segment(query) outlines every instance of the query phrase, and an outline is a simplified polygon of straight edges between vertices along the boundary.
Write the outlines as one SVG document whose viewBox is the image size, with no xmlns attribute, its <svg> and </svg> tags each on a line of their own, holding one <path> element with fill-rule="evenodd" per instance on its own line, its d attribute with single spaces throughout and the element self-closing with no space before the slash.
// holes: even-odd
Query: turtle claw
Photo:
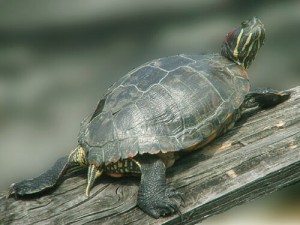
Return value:
<svg viewBox="0 0 300 225">
<path fill-rule="evenodd" d="M 12 195 L 14 194 L 16 199 L 17 197 L 17 195 L 14 188 L 15 184 L 16 183 L 12 183 L 10 186 L 6 195 L 6 199 L 7 199 Z"/>
<path fill-rule="evenodd" d="M 18 193 L 18 189 L 19 190 L 21 189 L 17 186 L 19 186 L 18 184 L 20 183 L 12 183 L 9 188 L 8 192 L 6 196 L 8 199 L 11 195 L 15 195 L 14 196 L 16 199 L 18 195 L 22 195 L 22 193 Z"/>
<path fill-rule="evenodd" d="M 180 215 L 181 215 L 180 208 L 180 203 L 179 198 L 181 200 L 183 199 L 182 194 L 172 187 L 167 187 L 165 190 L 159 193 L 156 193 L 156 195 L 147 200 L 143 199 L 138 199 L 138 204 L 142 209 L 144 211 L 151 216 L 155 218 L 164 217 L 175 214 L 176 213 Z"/>
<path fill-rule="evenodd" d="M 27 179 L 29 180 L 24 180 L 20 182 L 11 184 L 10 188 L 9 189 L 7 194 L 7 198 L 14 194 L 16 199 L 19 196 L 23 196 L 29 194 L 35 193 L 34 184 L 33 179 Z"/>
<path fill-rule="evenodd" d="M 278 92 L 278 95 L 282 97 L 287 99 L 288 98 L 289 98 L 292 93 L 292 91 L 284 90 L 286 91 L 282 91 Z"/>
</svg>

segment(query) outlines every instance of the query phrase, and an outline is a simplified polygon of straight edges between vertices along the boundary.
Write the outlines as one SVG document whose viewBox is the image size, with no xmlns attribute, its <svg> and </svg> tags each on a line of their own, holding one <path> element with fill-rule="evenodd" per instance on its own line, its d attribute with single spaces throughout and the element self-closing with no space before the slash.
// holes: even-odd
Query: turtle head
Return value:
<svg viewBox="0 0 300 225">
<path fill-rule="evenodd" d="M 259 19 L 254 17 L 249 20 L 243 21 L 239 27 L 232 31 L 228 33 L 222 46 L 221 51 L 221 55 L 233 61 L 247 69 L 251 64 L 255 58 L 256 55 L 261 46 L 264 44 L 265 34 L 265 30 L 263 25 Z"/>
</svg>

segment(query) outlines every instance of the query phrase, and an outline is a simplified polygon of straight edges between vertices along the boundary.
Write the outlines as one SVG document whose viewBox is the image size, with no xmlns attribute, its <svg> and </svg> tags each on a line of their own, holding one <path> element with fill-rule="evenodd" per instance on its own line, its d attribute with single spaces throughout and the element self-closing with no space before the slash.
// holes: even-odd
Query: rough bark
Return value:
<svg viewBox="0 0 300 225">
<path fill-rule="evenodd" d="M 108 177 L 103 177 L 96 182 L 89 199 L 85 195 L 86 178 L 85 174 L 65 179 L 57 188 L 52 191 L 39 196 L 33 196 L 21 199 L 5 198 L 5 191 L 0 194 L 0 224 L 133 224 L 180 224 L 193 224 L 208 217 L 263 195 L 268 194 L 294 183 L 300 180 L 300 86 L 292 89 L 293 93 L 291 99 L 271 109 L 259 111 L 250 117 L 243 117 L 232 130 L 201 150 L 183 157 L 167 172 L 168 182 L 175 186 L 183 194 L 185 201 L 181 208 L 182 216 L 173 216 L 156 220 L 143 213 L 136 205 L 136 200 L 139 182 L 138 178 L 126 178 L 116 179 Z"/>
</svg>

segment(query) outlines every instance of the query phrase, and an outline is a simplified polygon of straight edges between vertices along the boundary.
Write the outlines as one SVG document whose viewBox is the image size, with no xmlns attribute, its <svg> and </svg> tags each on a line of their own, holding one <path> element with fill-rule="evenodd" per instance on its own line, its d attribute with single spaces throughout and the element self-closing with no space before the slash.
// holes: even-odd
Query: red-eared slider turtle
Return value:
<svg viewBox="0 0 300 225">
<path fill-rule="evenodd" d="M 256 106 L 270 106 L 275 105 L 289 98 L 289 92 L 281 92 L 268 89 L 262 89 L 250 92 L 250 86 L 246 70 L 252 63 L 265 38 L 265 28 L 259 19 L 253 18 L 244 22 L 237 28 L 227 35 L 222 46 L 221 54 L 191 55 L 182 54 L 153 60 L 129 72 L 109 89 L 106 95 L 100 100 L 94 113 L 82 123 L 77 146 L 71 154 L 58 160 L 52 168 L 37 178 L 22 181 L 11 185 L 10 193 L 20 196 L 37 193 L 54 186 L 63 175 L 77 167 L 88 167 L 88 181 L 86 191 L 88 196 L 95 179 L 104 173 L 114 176 L 121 176 L 125 174 L 141 174 L 137 203 L 143 211 L 156 218 L 179 212 L 181 194 L 166 183 L 165 172 L 183 152 L 189 152 L 205 145 L 232 127 L 244 109 Z"/>
</svg>

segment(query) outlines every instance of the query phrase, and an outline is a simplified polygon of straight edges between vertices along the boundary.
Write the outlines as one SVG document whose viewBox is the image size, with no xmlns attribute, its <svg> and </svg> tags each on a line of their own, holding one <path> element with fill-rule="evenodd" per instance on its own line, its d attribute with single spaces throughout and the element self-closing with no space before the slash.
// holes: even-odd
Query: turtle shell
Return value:
<svg viewBox="0 0 300 225">
<path fill-rule="evenodd" d="M 138 154 L 148 153 L 152 154 L 172 152 L 176 152 L 196 147 L 208 142 L 234 123 L 236 119 L 235 115 L 249 90 L 249 83 L 246 71 L 241 67 L 219 54 L 199 55 L 186 55 L 182 54 L 153 60 L 131 71 L 110 87 L 107 93 L 99 102 L 93 115 L 82 122 L 79 137 L 79 142 L 88 152 L 88 159 L 90 163 L 100 164 L 107 162 L 115 162 L 120 159 L 131 158 Z"/>
</svg>

